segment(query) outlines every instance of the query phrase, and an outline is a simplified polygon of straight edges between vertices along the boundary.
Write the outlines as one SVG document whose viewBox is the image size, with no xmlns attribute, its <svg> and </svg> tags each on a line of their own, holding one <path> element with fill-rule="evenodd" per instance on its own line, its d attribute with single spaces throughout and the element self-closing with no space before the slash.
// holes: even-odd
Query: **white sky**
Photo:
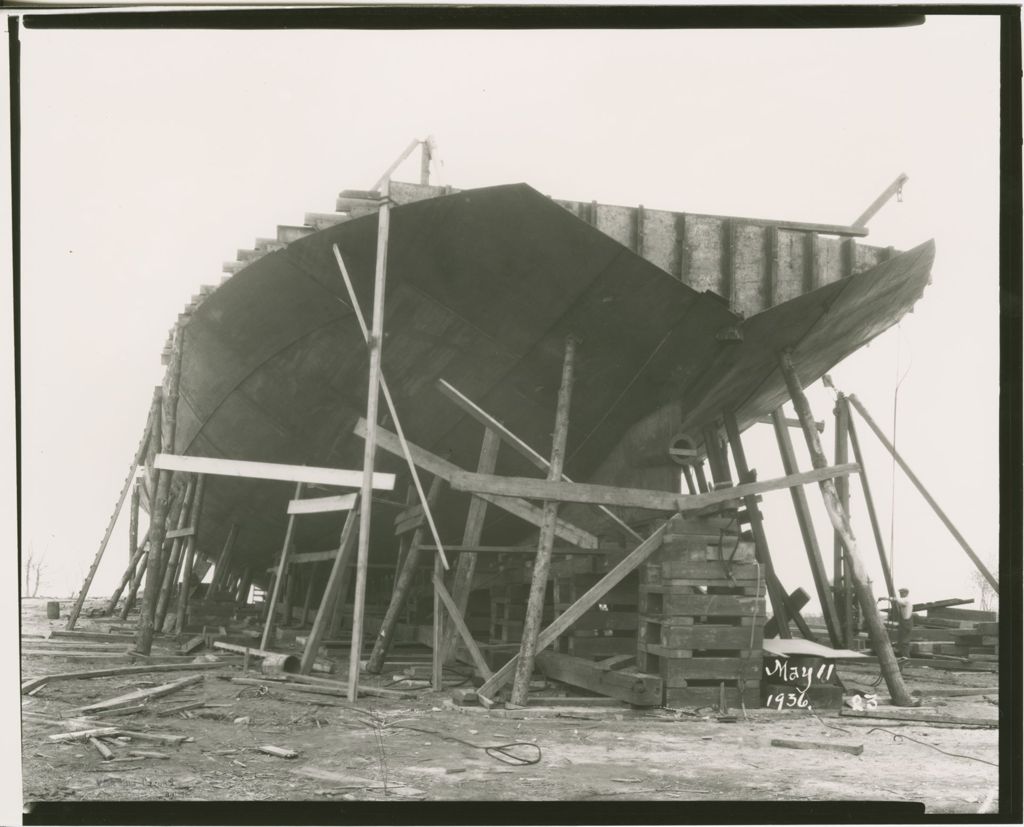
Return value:
<svg viewBox="0 0 1024 827">
<path fill-rule="evenodd" d="M 368 187 L 413 137 L 435 134 L 445 163 L 440 182 L 463 188 L 522 181 L 558 197 L 686 211 L 850 223 L 900 171 L 910 174 L 903 204 L 892 203 L 872 221 L 868 243 L 907 249 L 933 237 L 938 244 L 934 280 L 911 318 L 833 371 L 838 386 L 857 395 L 889 432 L 897 370 L 909 370 L 899 392 L 898 447 L 981 556 L 996 566 L 998 513 L 998 22 L 995 18 L 933 17 L 924 26 L 876 31 L 316 32 L 22 32 L 22 478 L 24 543 L 47 556 L 42 593 L 65 596 L 78 587 L 99 543 L 142 430 L 167 330 L 200 285 L 219 281 L 222 262 L 308 211 L 330 212 L 339 189 Z M 897 580 L 921 600 L 975 595 L 971 563 L 897 470 L 895 535 Z M 814 591 L 787 493 L 765 496 L 768 535 L 783 583 Z M 887 457 L 863 424 L 859 429 L 887 539 L 892 491 Z M 757 426 L 746 436 L 751 462 L 763 479 L 783 473 L 770 426 Z M 108 594 L 124 569 L 127 551 L 125 515 L 94 584 L 94 594 Z M 854 526 L 876 583 L 882 579 L 857 483 L 853 484 Z M 825 557 L 831 562 L 831 533 L 814 487 L 808 489 Z M 830 397 L 818 387 L 810 395 L 817 416 L 830 422 L 823 441 L 832 446 Z M 416 180 L 417 159 L 395 177 Z M 803 467 L 809 466 L 799 433 L 793 432 Z"/>
</svg>

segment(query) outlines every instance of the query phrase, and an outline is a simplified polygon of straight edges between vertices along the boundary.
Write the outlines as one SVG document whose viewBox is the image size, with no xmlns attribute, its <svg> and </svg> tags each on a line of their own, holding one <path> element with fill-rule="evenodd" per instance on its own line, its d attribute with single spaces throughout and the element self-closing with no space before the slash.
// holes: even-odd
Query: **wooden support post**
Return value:
<svg viewBox="0 0 1024 827">
<path fill-rule="evenodd" d="M 848 647 L 857 633 L 853 619 L 852 596 L 848 561 L 844 560 L 843 544 L 840 532 L 836 530 L 833 537 L 834 547 L 834 575 L 833 586 L 840 615 L 843 644 Z M 837 404 L 834 410 L 835 428 L 835 461 L 848 461 L 848 430 L 849 412 L 846 406 Z M 850 501 L 848 480 L 843 478 L 835 481 L 836 492 L 844 512 L 849 516 L 850 510 Z"/>
<path fill-rule="evenodd" d="M 684 465 L 681 470 L 682 476 L 686 483 L 688 494 L 693 495 L 697 494 L 699 490 L 694 479 L 693 468 L 688 465 Z"/>
<path fill-rule="evenodd" d="M 887 590 L 887 594 L 893 596 L 897 593 L 885 545 L 868 478 L 854 421 L 849 414 L 849 400 L 840 392 L 839 399 L 840 404 L 847 408 L 847 422 L 850 441 L 854 454 L 855 460 L 860 469 L 858 473 L 861 482 L 861 486 Z"/>
<path fill-rule="evenodd" d="M 336 604 L 344 605 L 345 595 L 343 589 L 344 574 L 351 562 L 358 516 L 359 503 L 348 512 L 340 536 L 338 549 L 312 626 L 307 639 L 300 666 L 300 674 L 309 674 L 317 657 L 317 653 L 334 611 Z"/>
<path fill-rule="evenodd" d="M 266 618 L 260 646 L 263 649 L 269 649 L 272 645 L 275 620 L 275 611 L 283 580 L 286 574 L 292 546 L 296 515 L 292 514 L 288 519 L 285 537 L 279 559 L 270 599 L 266 605 Z M 300 499 L 303 488 L 303 483 L 296 483 L 295 493 L 293 499 Z"/>
<path fill-rule="evenodd" d="M 444 589 L 443 570 L 440 563 L 440 558 L 435 552 L 433 560 L 433 590 L 432 647 L 432 659 L 431 686 L 434 691 L 441 691 L 443 684 L 443 651 L 444 613 L 439 587 Z"/>
<path fill-rule="evenodd" d="M 285 577 L 284 598 L 282 602 L 282 627 L 287 627 L 292 625 L 294 615 L 293 611 L 294 607 L 294 599 L 297 586 L 298 572 L 294 566 L 289 565 L 285 573 Z"/>
<path fill-rule="evenodd" d="M 150 653 L 155 629 L 154 622 L 160 584 L 156 574 L 162 570 L 164 527 L 170 489 L 171 473 L 167 471 L 158 471 L 152 500 L 149 571 L 146 579 L 142 610 L 140 614 L 135 651 L 145 655 Z M 184 328 L 179 324 L 173 340 L 170 360 L 164 384 L 167 392 L 163 394 L 160 415 L 154 418 L 154 434 L 160 437 L 153 442 L 164 453 L 173 453 L 184 334 Z"/>
<path fill-rule="evenodd" d="M 305 576 L 306 584 L 306 589 L 302 607 L 301 624 L 304 627 L 307 623 L 315 584 L 319 578 L 317 576 L 320 572 L 321 564 L 314 564 L 310 570 Z"/>
<path fill-rule="evenodd" d="M 809 562 L 816 591 L 822 610 L 831 645 L 839 648 L 842 644 L 839 620 L 833 594 L 829 586 L 827 574 L 814 528 L 805 492 L 802 486 L 793 486 L 790 490 L 799 527 Z M 772 421 L 782 460 L 785 473 L 789 475 L 797 473 L 797 463 L 787 423 L 781 407 L 772 412 Z"/>
<path fill-rule="evenodd" d="M 465 644 L 476 667 L 485 680 L 491 677 L 491 672 L 463 618 L 463 614 L 457 607 L 454 600 L 448 592 L 440 575 L 435 571 L 432 581 L 435 589 L 435 593 L 443 603 L 455 628 Z"/>
<path fill-rule="evenodd" d="M 210 595 L 213 596 L 220 591 L 225 589 L 229 571 L 229 562 L 238 533 L 239 525 L 233 522 L 221 552 L 215 564 L 214 575 L 210 585 Z"/>
<path fill-rule="evenodd" d="M 139 565 L 142 558 L 145 554 L 145 547 L 148 541 L 148 530 L 142 541 L 141 546 L 137 546 L 122 577 L 120 582 L 113 592 L 104 612 L 105 615 L 112 615 L 116 608 L 118 601 L 127 585 L 132 581 L 136 569 Z"/>
<path fill-rule="evenodd" d="M 420 181 L 421 185 L 425 186 L 429 185 L 430 173 L 431 149 L 429 140 L 424 140 L 419 143 L 421 148 Z"/>
<path fill-rule="evenodd" d="M 73 630 L 79 617 L 93 580 L 120 514 L 129 490 L 133 490 L 132 500 L 134 525 L 129 532 L 130 536 L 137 534 L 138 492 L 135 475 L 139 465 L 143 462 L 153 426 L 153 413 L 151 409 L 142 438 L 136 449 L 128 474 L 124 481 L 113 513 L 107 525 L 101 542 L 70 612 L 66 629 Z M 130 560 L 134 552 L 130 541 Z"/>
<path fill-rule="evenodd" d="M 703 463 L 694 466 L 694 470 L 698 486 L 700 493 L 708 493 L 709 487 L 704 470 Z"/>
<path fill-rule="evenodd" d="M 243 572 L 239 580 L 236 602 L 241 606 L 247 605 L 248 599 L 252 584 L 252 572 L 251 567 L 246 567 Z"/>
<path fill-rule="evenodd" d="M 130 504 L 128 542 L 129 546 L 128 551 L 128 555 L 129 563 L 136 558 L 136 553 L 139 547 L 139 520 L 140 492 L 141 480 L 136 478 L 133 485 Z M 141 454 L 145 454 L 145 447 L 148 442 L 148 438 L 143 444 Z M 140 455 L 139 459 L 144 461 L 144 456 Z M 151 427 L 151 425 L 147 427 L 147 432 Z"/>
<path fill-rule="evenodd" d="M 450 591 L 459 616 L 465 615 L 473 585 L 477 561 L 477 554 L 463 551 L 459 556 L 455 571 L 452 578 L 452 587 Z M 473 496 L 470 501 L 465 524 L 462 545 L 467 546 L 480 545 L 488 502 L 477 497 Z M 489 428 L 485 428 L 477 468 L 477 473 L 492 474 L 495 469 L 501 441 L 497 433 Z M 448 663 L 454 658 L 457 646 L 457 628 L 454 616 L 445 631 L 441 649 L 443 663 Z"/>
<path fill-rule="evenodd" d="M 594 606 L 611 590 L 662 546 L 662 540 L 669 522 L 665 522 L 614 567 L 539 634 L 537 638 L 536 651 L 540 652 L 547 647 L 579 620 L 581 616 Z M 488 698 L 505 684 L 517 669 L 518 653 L 496 672 L 477 690 L 477 694 L 484 698 Z"/>
<path fill-rule="evenodd" d="M 717 426 L 708 426 L 703 429 L 703 433 L 707 458 L 715 488 L 732 486 L 732 480 L 726 452 L 724 451 Z"/>
<path fill-rule="evenodd" d="M 366 418 L 367 432 L 364 445 L 363 478 L 360 501 L 360 520 L 355 588 L 353 603 L 352 637 L 348 679 L 348 698 L 351 703 L 357 701 L 364 620 L 365 594 L 370 541 L 373 479 L 380 390 L 383 326 L 390 209 L 388 199 L 389 184 L 385 181 L 382 191 L 384 198 L 378 212 L 378 226 L 372 321 L 367 344 L 369 349 L 368 392 Z"/>
<path fill-rule="evenodd" d="M 851 394 L 847 398 L 853 407 L 864 420 L 893 457 L 896 462 L 953 536 L 991 586 L 998 596 L 999 582 L 991 573 L 973 550 L 948 517 L 920 481 L 871 417 L 855 395 Z"/>
<path fill-rule="evenodd" d="M 424 529 L 421 524 L 414 531 L 410 547 L 402 568 L 396 579 L 394 589 L 379 632 L 365 669 L 369 673 L 376 674 L 380 673 L 392 641 L 395 629 L 412 587 L 421 553 Z M 436 504 L 444 483 L 440 477 L 434 477 L 427 495 L 427 503 L 432 506 Z"/>
<path fill-rule="evenodd" d="M 528 602 L 522 630 L 522 638 L 511 698 L 513 703 L 522 706 L 526 705 L 534 666 L 538 635 L 540 631 L 554 538 L 554 525 L 558 510 L 558 502 L 545 501 L 543 507 L 543 523 L 541 527 Z M 558 398 L 548 479 L 552 481 L 561 481 L 568 430 L 577 341 L 571 336 L 566 338 L 561 381 Z"/>
<path fill-rule="evenodd" d="M 174 584 L 183 547 L 183 539 L 175 538 L 172 542 L 171 548 L 162 578 L 162 582 L 154 616 L 154 630 L 162 631 Z M 176 527 L 180 529 L 184 528 L 188 521 L 195 490 L 195 476 L 190 476 L 187 483 Z"/>
<path fill-rule="evenodd" d="M 776 575 L 767 540 L 756 496 L 743 497 L 751 530 L 754 536 L 757 560 L 764 568 L 767 589 L 780 635 L 784 639 L 790 637 L 788 612 L 786 606 L 786 593 Z M 749 469 L 741 439 L 738 425 L 734 413 L 730 411 L 724 413 L 724 424 L 732 451 L 734 463 L 741 483 L 754 481 L 754 475 Z"/>
<path fill-rule="evenodd" d="M 143 544 L 137 565 L 132 575 L 130 582 L 124 592 L 124 599 L 121 610 L 119 614 L 120 619 L 126 620 L 130 612 L 135 605 L 139 588 L 148 563 L 149 556 L 148 543 L 148 538 Z"/>
<path fill-rule="evenodd" d="M 862 616 L 868 627 L 870 638 L 891 698 L 896 705 L 908 706 L 913 704 L 898 667 L 891 643 L 877 610 L 875 599 L 859 554 L 847 513 L 843 509 L 832 480 L 826 479 L 819 482 L 825 506 L 834 528 L 840 530 Z M 815 427 L 812 413 L 795 368 L 791 352 L 787 350 L 779 355 L 780 368 L 798 416 L 802 424 L 812 463 L 817 468 L 826 467 L 828 463 Z"/>
<path fill-rule="evenodd" d="M 191 580 L 198 538 L 198 534 L 205 484 L 205 476 L 199 475 L 192 505 L 190 523 L 194 531 L 192 535 L 187 538 L 184 564 L 182 570 L 181 585 L 176 610 L 175 629 L 179 634 L 185 627 L 185 621 L 191 587 Z"/>
</svg>

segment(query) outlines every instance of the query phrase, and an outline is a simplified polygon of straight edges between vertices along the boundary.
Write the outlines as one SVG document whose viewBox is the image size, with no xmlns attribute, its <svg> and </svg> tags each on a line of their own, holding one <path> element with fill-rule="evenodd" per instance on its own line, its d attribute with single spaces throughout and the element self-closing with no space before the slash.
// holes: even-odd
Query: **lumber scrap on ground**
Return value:
<svg viewBox="0 0 1024 827">
<path fill-rule="evenodd" d="M 223 662 L 198 663 L 164 664 L 131 666 L 44 675 L 24 681 L 21 686 L 21 693 L 26 694 L 40 686 L 48 683 L 78 679 L 149 673 L 154 672 L 201 670 L 223 668 L 232 664 Z"/>
<path fill-rule="evenodd" d="M 657 706 L 661 704 L 663 684 L 661 676 L 635 672 L 617 671 L 586 659 L 549 651 L 543 651 L 536 655 L 535 662 L 539 671 L 550 678 L 638 706 Z"/>
</svg>

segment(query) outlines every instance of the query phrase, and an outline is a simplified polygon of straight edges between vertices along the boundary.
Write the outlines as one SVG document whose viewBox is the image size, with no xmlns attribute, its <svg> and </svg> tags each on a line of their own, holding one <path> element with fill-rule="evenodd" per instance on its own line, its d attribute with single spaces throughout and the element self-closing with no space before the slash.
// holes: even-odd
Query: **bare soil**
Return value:
<svg viewBox="0 0 1024 827">
<path fill-rule="evenodd" d="M 236 684 L 226 678 L 242 676 L 239 665 L 202 673 L 202 682 L 150 703 L 142 713 L 105 718 L 129 729 L 186 735 L 192 739 L 177 748 L 137 741 L 109 743 L 119 761 L 105 761 L 89 743 L 54 743 L 46 736 L 77 727 L 63 720 L 77 707 L 191 674 L 185 665 L 181 671 L 54 682 L 32 696 L 22 695 L 24 801 L 211 800 L 675 800 L 880 800 L 924 802 L 929 813 L 997 812 L 997 768 L 998 754 L 998 730 L 884 721 L 867 721 L 805 711 L 732 710 L 736 722 L 720 722 L 716 710 L 634 710 L 624 704 L 495 710 L 452 705 L 450 692 L 421 691 L 410 701 L 365 699 L 352 706 L 342 698 L 299 693 L 267 680 L 262 687 Z M 925 693 L 923 713 L 991 719 L 997 716 L 996 696 L 927 697 L 928 687 L 997 686 L 998 673 L 934 671 L 908 668 L 908 685 Z M 122 664 L 110 658 L 69 658 L 50 653 L 22 658 L 22 678 Z M 51 628 L 64 629 L 65 619 L 47 621 L 44 600 L 22 601 L 23 650 Z M 512 766 L 482 748 L 522 741 L 541 750 L 538 764 Z M 772 738 L 863 746 L 863 754 L 772 747 Z M 187 713 L 158 718 L 157 710 L 202 700 L 207 706 Z M 848 685 L 869 687 L 873 676 L 863 670 L 841 674 Z M 289 760 L 257 751 L 264 744 L 294 750 L 299 756 Z M 122 760 L 132 749 L 163 752 L 167 759 Z M 111 620 L 83 617 L 77 628 L 108 631 Z M 510 751 L 531 760 L 538 750 L 520 745 Z"/>
</svg>

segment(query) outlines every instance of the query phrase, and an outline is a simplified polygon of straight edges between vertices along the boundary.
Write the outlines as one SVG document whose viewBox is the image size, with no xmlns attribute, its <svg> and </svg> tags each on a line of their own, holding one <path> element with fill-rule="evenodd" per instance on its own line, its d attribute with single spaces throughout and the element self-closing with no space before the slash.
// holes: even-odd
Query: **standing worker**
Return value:
<svg viewBox="0 0 1024 827">
<path fill-rule="evenodd" d="M 899 597 L 882 598 L 879 600 L 888 600 L 896 610 L 898 621 L 898 639 L 895 651 L 898 657 L 905 658 L 909 656 L 910 645 L 913 628 L 913 605 L 909 597 L 909 588 L 899 588 Z"/>
</svg>

